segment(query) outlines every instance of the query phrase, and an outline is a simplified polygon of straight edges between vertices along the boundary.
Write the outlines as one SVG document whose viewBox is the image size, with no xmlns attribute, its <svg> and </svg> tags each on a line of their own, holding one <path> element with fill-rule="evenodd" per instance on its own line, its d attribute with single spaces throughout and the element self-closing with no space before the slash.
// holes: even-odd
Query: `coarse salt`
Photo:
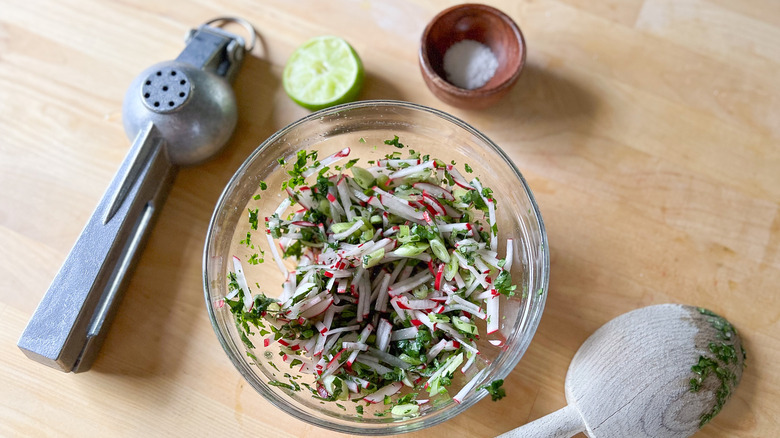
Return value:
<svg viewBox="0 0 780 438">
<path fill-rule="evenodd" d="M 477 41 L 466 39 L 453 44 L 446 52 L 443 59 L 445 73 L 449 82 L 458 87 L 466 89 L 474 89 L 484 86 L 494 75 L 498 66 L 498 60 L 489 47 Z"/>
</svg>

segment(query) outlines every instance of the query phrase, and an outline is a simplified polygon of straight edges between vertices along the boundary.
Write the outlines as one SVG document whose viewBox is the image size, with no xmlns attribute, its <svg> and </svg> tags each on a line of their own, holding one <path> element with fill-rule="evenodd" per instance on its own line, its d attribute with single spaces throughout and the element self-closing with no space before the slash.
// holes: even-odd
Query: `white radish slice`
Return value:
<svg viewBox="0 0 780 438">
<path fill-rule="evenodd" d="M 348 326 L 344 326 L 328 330 L 324 335 L 327 336 L 345 332 L 352 332 L 356 331 L 360 329 L 360 325 L 352 325 Z"/>
<path fill-rule="evenodd" d="M 503 269 L 508 271 L 511 269 L 514 256 L 514 241 L 512 238 L 508 238 L 506 244 L 506 252 L 505 261 Z"/>
<path fill-rule="evenodd" d="M 472 227 L 470 223 L 466 222 L 464 223 L 448 223 L 450 224 L 444 223 L 438 224 L 437 226 L 440 232 L 445 233 L 450 233 L 454 231 L 471 231 Z"/>
<path fill-rule="evenodd" d="M 325 312 L 329 306 L 333 304 L 333 297 L 327 297 L 329 298 L 317 300 L 319 301 L 307 309 L 301 311 L 300 317 L 308 319 L 321 314 Z"/>
<path fill-rule="evenodd" d="M 363 400 L 369 403 L 373 404 L 383 402 L 386 396 L 391 396 L 395 394 L 400 391 L 403 386 L 402 382 L 393 382 L 379 389 L 375 392 L 363 398 Z"/>
<path fill-rule="evenodd" d="M 404 168 L 396 171 L 392 173 L 388 176 L 390 180 L 393 180 L 405 177 L 422 171 L 428 169 L 435 167 L 435 161 L 427 161 L 420 164 L 415 165 Z"/>
<path fill-rule="evenodd" d="M 368 356 L 364 354 L 358 354 L 354 362 L 358 362 L 372 369 L 380 374 L 385 374 L 393 371 L 393 370 L 383 365 L 379 364 L 378 360 L 372 356 Z"/>
<path fill-rule="evenodd" d="M 383 352 L 387 351 L 392 335 L 392 325 L 389 321 L 384 318 L 381 318 L 377 330 L 377 342 L 376 340 L 377 349 Z"/>
<path fill-rule="evenodd" d="M 403 296 L 399 298 L 399 305 L 407 309 L 416 310 L 424 310 L 436 308 L 437 304 L 435 301 L 427 299 L 415 300 L 410 300 Z"/>
<path fill-rule="evenodd" d="M 377 161 L 377 166 L 384 167 L 392 167 L 396 168 L 400 166 L 405 164 L 410 166 L 420 164 L 421 160 L 419 159 L 386 159 Z"/>
<path fill-rule="evenodd" d="M 331 238 L 336 241 L 345 239 L 355 232 L 359 230 L 364 224 L 361 220 L 357 220 L 351 227 L 343 232 L 339 233 L 335 233 L 331 234 Z"/>
<path fill-rule="evenodd" d="M 306 170 L 302 174 L 303 177 L 308 177 L 319 172 L 323 168 L 332 164 L 348 156 L 351 151 L 349 147 L 347 147 L 339 151 L 320 160 L 319 161 L 320 165 Z"/>
<path fill-rule="evenodd" d="M 461 372 L 465 375 L 474 363 L 475 361 L 476 355 L 471 355 L 471 356 L 466 362 L 461 369 Z"/>
<path fill-rule="evenodd" d="M 450 201 L 454 201 L 455 198 L 450 191 L 445 188 L 433 184 L 422 182 L 418 182 L 411 185 L 415 188 L 423 192 L 424 194 L 427 193 L 437 198 L 441 198 Z"/>
<path fill-rule="evenodd" d="M 478 313 L 482 313 L 481 308 L 477 305 L 469 301 L 464 299 L 457 295 L 452 295 L 453 301 L 461 305 L 465 309 L 471 313 L 475 314 Z"/>
<path fill-rule="evenodd" d="M 343 177 L 338 183 L 336 187 L 338 192 L 340 201 L 346 216 L 348 222 L 354 218 L 354 214 L 351 208 L 352 205 L 348 187 Z"/>
<path fill-rule="evenodd" d="M 284 264 L 274 243 L 273 238 L 269 231 L 266 235 L 271 252 L 274 259 L 278 267 L 284 278 L 288 277 L 289 273 Z"/>
<path fill-rule="evenodd" d="M 402 281 L 396 283 L 388 287 L 388 293 L 392 296 L 396 296 L 402 293 L 410 291 L 419 286 L 425 283 L 434 277 L 427 271 L 422 271 L 414 276 Z"/>
<path fill-rule="evenodd" d="M 252 307 L 253 301 L 246 279 L 241 262 L 239 258 L 233 255 L 233 261 L 236 278 L 236 280 L 243 294 L 243 298 L 244 306 L 245 310 L 249 310 Z"/>
<path fill-rule="evenodd" d="M 366 325 L 358 336 L 357 341 L 359 343 L 365 343 L 370 335 L 374 328 L 373 324 L 368 324 Z M 351 367 L 355 360 L 359 352 L 360 351 L 353 351 L 350 355 L 346 362 L 348 367 Z"/>
<path fill-rule="evenodd" d="M 367 351 L 368 347 L 368 345 L 364 343 L 358 342 L 343 342 L 342 344 L 343 348 L 347 350 L 348 351 Z"/>
<path fill-rule="evenodd" d="M 388 364 L 405 370 L 409 368 L 410 364 L 397 357 L 373 347 L 369 346 L 367 354 L 376 357 L 382 361 Z"/>
<path fill-rule="evenodd" d="M 382 312 L 385 312 L 387 309 L 387 304 L 389 297 L 388 290 L 388 286 L 392 276 L 386 273 L 383 278 L 380 287 L 375 304 L 375 310 Z"/>
<path fill-rule="evenodd" d="M 487 333 L 490 334 L 495 333 L 499 328 L 499 296 L 496 294 L 490 294 L 492 295 L 485 300 L 486 304 L 487 328 Z"/>
<path fill-rule="evenodd" d="M 418 327 L 407 327 L 409 328 L 400 329 L 393 331 L 391 335 L 391 341 L 405 340 L 410 339 L 415 339 L 419 331 Z"/>
<path fill-rule="evenodd" d="M 467 190 L 474 190 L 474 189 L 453 165 L 447 165 L 446 170 L 456 185 Z"/>
<path fill-rule="evenodd" d="M 476 385 L 478 383 L 484 372 L 484 370 L 480 370 L 466 385 L 464 385 L 461 389 L 453 398 L 455 402 L 460 404 L 468 393 L 471 392 Z"/>
</svg>

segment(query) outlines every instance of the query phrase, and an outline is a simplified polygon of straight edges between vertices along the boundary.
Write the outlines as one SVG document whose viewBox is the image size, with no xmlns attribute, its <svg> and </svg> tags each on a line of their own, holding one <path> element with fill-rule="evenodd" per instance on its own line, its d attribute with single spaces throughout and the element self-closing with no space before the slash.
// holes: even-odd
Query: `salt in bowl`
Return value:
<svg viewBox="0 0 780 438">
<path fill-rule="evenodd" d="M 496 8 L 480 4 L 462 4 L 444 10 L 434 17 L 425 29 L 422 36 L 419 54 L 419 63 L 426 85 L 437 98 L 452 106 L 468 109 L 481 109 L 493 105 L 506 95 L 520 77 L 526 59 L 526 45 L 522 34 L 516 23 L 508 16 Z M 473 89 L 461 88 L 448 81 L 444 65 L 445 54 L 454 44 L 464 40 L 472 40 L 488 46 L 498 61 L 498 66 L 493 76 L 483 86 Z"/>
</svg>

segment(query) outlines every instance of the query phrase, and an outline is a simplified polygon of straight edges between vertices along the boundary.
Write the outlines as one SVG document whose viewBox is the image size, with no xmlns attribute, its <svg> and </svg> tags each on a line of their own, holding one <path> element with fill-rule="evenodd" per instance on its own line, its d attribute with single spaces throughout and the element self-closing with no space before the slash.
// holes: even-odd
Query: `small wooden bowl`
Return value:
<svg viewBox="0 0 780 438">
<path fill-rule="evenodd" d="M 432 19 L 423 32 L 419 54 L 419 64 L 426 84 L 433 94 L 447 104 L 466 109 L 478 109 L 485 108 L 498 102 L 509 91 L 519 78 L 526 58 L 526 45 L 520 29 L 511 18 L 496 8 L 480 4 L 462 4 L 445 9 Z M 470 90 L 458 87 L 447 81 L 443 63 L 444 55 L 453 44 L 465 39 L 477 41 L 488 46 L 498 60 L 498 67 L 493 77 L 482 87 Z"/>
</svg>

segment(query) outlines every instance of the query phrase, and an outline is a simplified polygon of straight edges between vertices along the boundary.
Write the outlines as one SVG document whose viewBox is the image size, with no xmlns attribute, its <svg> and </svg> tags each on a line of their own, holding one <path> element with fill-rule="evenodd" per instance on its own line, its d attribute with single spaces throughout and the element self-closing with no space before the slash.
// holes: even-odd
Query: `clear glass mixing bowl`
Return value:
<svg viewBox="0 0 780 438">
<path fill-rule="evenodd" d="M 357 415 L 353 402 L 322 403 L 305 390 L 298 392 L 267 384 L 271 380 L 282 379 L 283 373 L 294 373 L 278 354 L 278 343 L 263 348 L 263 342 L 254 342 L 255 348 L 250 357 L 237 329 L 229 307 L 222 304 L 228 289 L 227 273 L 232 271 L 232 255 L 245 260 L 260 249 L 266 251 L 266 262 L 258 265 L 243 264 L 250 286 L 256 283 L 267 296 L 277 296 L 281 293 L 283 278 L 270 256 L 262 225 L 255 231 L 250 229 L 247 210 L 259 208 L 259 218 L 270 216 L 286 194 L 278 189 L 289 176 L 276 160 L 281 157 L 289 159 L 302 149 L 315 150 L 323 157 L 348 146 L 352 151 L 349 158 L 360 158 L 361 163 L 383 157 L 395 149 L 383 141 L 398 136 L 409 148 L 449 162 L 453 160 L 460 166 L 467 162 L 485 187 L 491 187 L 498 204 L 499 254 L 504 254 L 506 238 L 514 238 L 515 251 L 511 274 L 518 292 L 512 299 L 502 296 L 500 334 L 506 341 L 500 348 L 489 344 L 486 336 L 478 342 L 481 353 L 480 367 L 486 368 L 480 385 L 504 378 L 514 369 L 529 345 L 542 315 L 548 283 L 549 259 L 546 234 L 539 210 L 525 179 L 504 151 L 480 132 L 459 119 L 440 111 L 411 103 L 394 101 L 361 101 L 316 112 L 282 129 L 263 142 L 244 162 L 227 185 L 217 204 L 210 223 L 204 251 L 204 287 L 206 304 L 212 324 L 221 345 L 241 375 L 262 395 L 280 409 L 304 421 L 330 430 L 363 435 L 383 435 L 409 432 L 441 423 L 465 411 L 488 393 L 484 390 L 474 391 L 459 404 L 448 398 L 439 400 L 423 414 L 414 418 L 397 418 L 372 415 L 367 407 L 363 415 Z M 465 382 L 456 377 L 450 390 L 452 396 Z M 246 238 L 247 232 L 251 233 L 254 250 L 239 242 Z M 270 189 L 261 192 L 258 188 L 260 181 L 265 181 Z"/>
</svg>

